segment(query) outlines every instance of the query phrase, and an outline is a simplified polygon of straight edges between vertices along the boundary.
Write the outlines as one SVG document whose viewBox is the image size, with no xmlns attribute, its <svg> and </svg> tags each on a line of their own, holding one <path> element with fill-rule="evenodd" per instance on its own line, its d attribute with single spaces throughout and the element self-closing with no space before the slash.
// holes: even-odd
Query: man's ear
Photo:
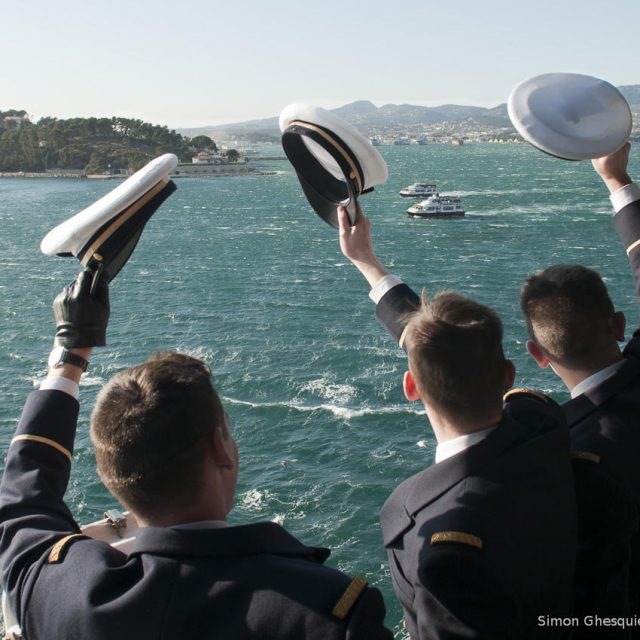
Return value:
<svg viewBox="0 0 640 640">
<path fill-rule="evenodd" d="M 504 388 L 505 392 L 509 390 L 513 385 L 515 380 L 516 370 L 515 366 L 512 361 L 507 359 L 505 362 L 505 369 Z"/>
<path fill-rule="evenodd" d="M 616 311 L 613 316 L 614 329 L 615 333 L 615 339 L 618 341 L 624 341 L 624 337 L 626 325 L 626 318 L 623 311 Z"/>
<path fill-rule="evenodd" d="M 212 448 L 213 458 L 217 466 L 224 468 L 231 469 L 235 466 L 235 462 L 233 454 L 233 443 L 231 435 L 227 433 L 226 434 L 222 428 L 217 428 L 213 431 L 212 442 Z"/>
<path fill-rule="evenodd" d="M 406 399 L 411 402 L 421 399 L 415 384 L 413 377 L 410 371 L 405 371 L 403 379 L 403 389 Z"/>
<path fill-rule="evenodd" d="M 543 352 L 541 348 L 537 344 L 531 340 L 527 340 L 526 347 L 528 352 L 541 368 L 545 368 L 550 365 L 550 361 Z"/>
</svg>

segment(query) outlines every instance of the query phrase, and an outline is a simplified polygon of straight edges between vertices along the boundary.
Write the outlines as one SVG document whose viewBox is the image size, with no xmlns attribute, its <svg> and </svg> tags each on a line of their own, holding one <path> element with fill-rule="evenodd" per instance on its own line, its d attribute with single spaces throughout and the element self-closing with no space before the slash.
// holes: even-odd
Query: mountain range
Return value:
<svg viewBox="0 0 640 640">
<path fill-rule="evenodd" d="M 461 123 L 468 120 L 468 127 L 479 128 L 513 128 L 508 116 L 506 102 L 492 108 L 449 104 L 433 107 L 405 104 L 387 104 L 379 107 L 367 100 L 359 100 L 331 110 L 367 135 L 382 133 L 391 133 L 437 123 Z M 217 139 L 222 137 L 237 136 L 255 139 L 275 137 L 279 139 L 278 117 L 267 118 L 227 124 L 194 128 L 182 128 L 177 131 L 185 136 L 207 135 Z M 633 112 L 640 112 L 640 84 L 617 87 L 629 103 Z"/>
</svg>

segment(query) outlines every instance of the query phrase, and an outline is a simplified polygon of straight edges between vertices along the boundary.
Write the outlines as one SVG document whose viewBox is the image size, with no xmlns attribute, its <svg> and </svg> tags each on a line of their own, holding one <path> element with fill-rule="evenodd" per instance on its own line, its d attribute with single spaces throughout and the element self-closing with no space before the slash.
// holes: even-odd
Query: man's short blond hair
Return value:
<svg viewBox="0 0 640 640">
<path fill-rule="evenodd" d="M 444 292 L 437 295 L 429 302 L 423 291 L 420 308 L 409 316 L 405 336 L 405 343 L 410 370 L 422 399 L 428 402 L 435 410 L 451 419 L 466 421 L 482 419 L 491 416 L 501 409 L 505 380 L 505 359 L 502 347 L 502 324 L 496 313 L 488 307 L 456 293 Z"/>
<path fill-rule="evenodd" d="M 529 277 L 522 288 L 520 303 L 530 337 L 550 360 L 570 368 L 599 368 L 602 356 L 615 338 L 613 325 L 614 307 L 602 278 L 596 271 L 577 264 L 562 264 L 552 266 Z"/>
</svg>

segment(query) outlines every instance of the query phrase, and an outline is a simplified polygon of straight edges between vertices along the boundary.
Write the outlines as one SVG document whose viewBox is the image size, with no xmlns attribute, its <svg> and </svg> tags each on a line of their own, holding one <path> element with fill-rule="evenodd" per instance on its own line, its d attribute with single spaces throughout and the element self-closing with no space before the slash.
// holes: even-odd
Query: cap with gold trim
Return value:
<svg viewBox="0 0 640 640">
<path fill-rule="evenodd" d="M 515 128 L 531 144 L 549 155 L 569 160 L 593 159 L 611 154 L 621 148 L 629 138 L 632 127 L 632 117 L 629 105 L 618 89 L 604 80 L 590 76 L 571 73 L 548 73 L 525 80 L 514 88 L 508 99 L 508 114 Z"/>
<path fill-rule="evenodd" d="M 109 193 L 88 207 L 54 228 L 43 238 L 40 247 L 45 255 L 76 256 L 84 266 L 94 270 L 109 282 L 114 278 L 127 261 L 135 248 L 146 223 L 165 200 L 176 190 L 176 186 L 168 177 L 176 167 L 179 159 L 173 154 L 164 154 L 150 162 Z"/>
<path fill-rule="evenodd" d="M 388 174 L 386 163 L 367 138 L 335 114 L 321 108 L 305 104 L 290 104 L 281 112 L 279 120 L 284 151 L 295 169 L 306 197 L 317 214 L 330 225 L 338 228 L 337 206 L 345 206 L 351 224 L 355 223 L 357 212 L 357 198 L 387 180 Z"/>
</svg>

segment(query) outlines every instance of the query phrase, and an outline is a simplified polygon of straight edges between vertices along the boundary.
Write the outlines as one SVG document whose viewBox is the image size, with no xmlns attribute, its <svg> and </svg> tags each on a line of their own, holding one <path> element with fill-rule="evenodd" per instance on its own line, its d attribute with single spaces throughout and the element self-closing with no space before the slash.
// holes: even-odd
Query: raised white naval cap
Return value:
<svg viewBox="0 0 640 640">
<path fill-rule="evenodd" d="M 367 138 L 337 115 L 320 107 L 304 104 L 290 104 L 280 113 L 279 124 L 282 134 L 282 142 L 285 153 L 295 169 L 306 196 L 316 213 L 332 226 L 338 227 L 337 206 L 345 206 L 351 223 L 355 222 L 357 211 L 357 197 L 372 190 L 374 186 L 387 181 L 388 173 L 386 163 Z"/>
<path fill-rule="evenodd" d="M 51 230 L 43 239 L 40 246 L 43 253 L 47 255 L 76 256 L 84 266 L 100 271 L 109 282 L 120 270 L 132 253 L 147 222 L 166 198 L 177 189 L 169 177 L 178 164 L 178 158 L 173 154 L 167 153 L 153 160 L 99 200 Z"/>
<path fill-rule="evenodd" d="M 592 159 L 611 154 L 621 148 L 628 139 L 632 128 L 632 118 L 629 105 L 616 87 L 601 79 L 585 75 L 570 73 L 548 73 L 525 80 L 514 88 L 508 99 L 508 112 L 513 125 L 524 138 L 534 146 L 549 154 L 563 159 L 574 160 Z"/>
</svg>

